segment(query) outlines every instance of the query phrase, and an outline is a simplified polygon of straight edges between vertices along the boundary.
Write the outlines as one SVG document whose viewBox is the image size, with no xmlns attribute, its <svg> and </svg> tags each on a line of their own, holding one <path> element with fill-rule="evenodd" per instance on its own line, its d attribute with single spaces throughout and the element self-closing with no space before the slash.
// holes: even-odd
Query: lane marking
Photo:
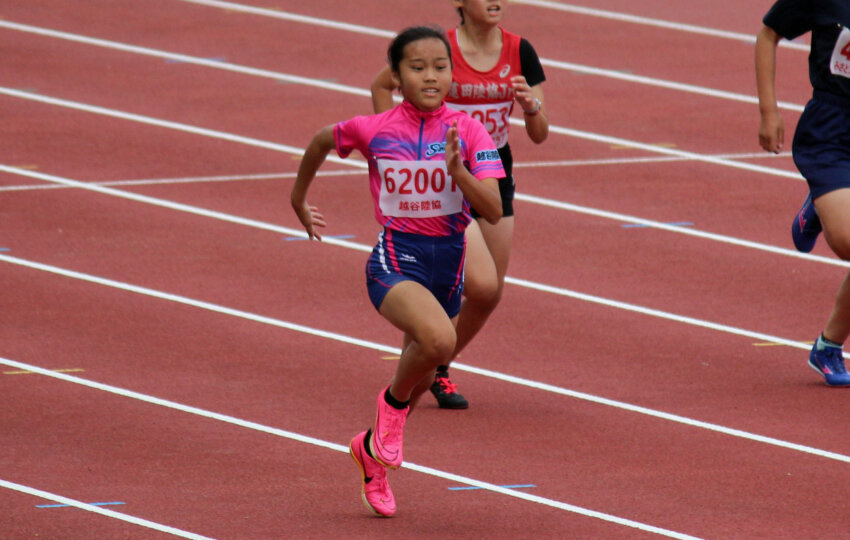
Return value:
<svg viewBox="0 0 850 540">
<path fill-rule="evenodd" d="M 251 75 L 271 78 L 281 82 L 303 84 L 360 95 L 371 98 L 371 92 L 367 89 L 359 89 L 318 79 L 313 79 L 278 73 L 272 71 L 247 67 L 227 62 L 217 61 L 145 47 L 58 31 L 19 23 L 0 21 L 0 27 L 50 37 L 138 54 L 169 59 L 177 62 L 188 63 Z M 667 89 L 750 104 L 759 104 L 757 96 L 719 90 L 701 86 L 630 74 L 615 70 L 583 65 L 575 63 L 541 58 L 540 62 L 545 67 Z M 271 13 L 276 17 L 303 23 L 316 24 L 336 29 L 381 37 L 389 39 L 395 36 L 395 32 L 364 27 L 291 14 L 252 8 L 248 12 L 261 15 Z M 781 109 L 798 112 L 803 110 L 803 105 L 779 100 L 776 105 Z M 222 2 L 194 2 L 194 0 L 181 0 L 189 2 L 208 4 L 222 4 Z M 247 8 L 238 4 L 232 5 Z"/>
<path fill-rule="evenodd" d="M 0 487 L 23 493 L 97 514 L 176 536 L 193 540 L 213 540 L 212 538 L 183 530 L 119 512 L 82 502 L 59 495 L 20 484 L 0 479 Z M 28 369 L 36 366 L 29 366 L 25 364 L 13 363 L 22 369 Z M 7 363 L 0 358 L 0 362 Z M 55 373 L 54 376 L 62 376 Z M 45 370 L 49 375 L 50 371 Z"/>
<path fill-rule="evenodd" d="M 688 221 L 681 221 L 679 222 L 662 222 L 666 225 L 674 226 L 678 227 L 689 226 L 693 226 L 695 223 Z M 650 226 L 643 224 L 628 223 L 620 226 L 623 228 L 647 228 Z"/>
<path fill-rule="evenodd" d="M 83 372 L 86 370 L 80 368 L 71 368 L 67 369 L 55 369 L 51 371 L 53 371 L 62 373 Z M 35 374 L 35 372 L 27 371 L 4 371 L 3 374 L 6 375 L 14 375 L 31 374 Z"/>
<path fill-rule="evenodd" d="M 340 235 L 334 235 L 322 236 L 323 239 L 346 239 L 355 238 L 355 235 L 349 234 L 344 234 Z M 301 237 L 296 237 L 291 236 L 283 238 L 286 241 L 307 241 L 307 238 Z"/>
<path fill-rule="evenodd" d="M 174 184 L 206 183 L 245 181 L 257 181 L 277 179 L 293 179 L 297 176 L 297 172 L 279 173 L 249 174 L 170 178 L 100 181 L 86 182 L 87 184 L 111 187 L 118 186 L 169 185 Z M 73 187 L 61 184 L 30 184 L 32 185 L 0 186 L 0 191 L 16 191 L 66 189 Z M 316 177 L 344 176 L 363 175 L 361 170 L 331 170 L 329 171 L 318 171 Z"/>
<path fill-rule="evenodd" d="M 389 354 L 401 354 L 399 348 L 236 309 L 157 290 L 1 254 L 0 260 L 15 265 L 172 302 L 243 319 Z M 689 426 L 843 462 L 850 463 L 850 456 L 811 447 L 681 416 L 522 378 L 453 361 L 451 368 L 472 373 L 497 380 L 607 406 Z M 808 350 L 810 345 L 774 336 L 681 316 L 552 287 L 543 287 L 527 282 L 523 283 L 531 288 L 646 315 L 667 319 L 757 340 L 782 343 L 791 347 Z M 77 380 L 74 376 L 54 372 L 36 367 L 35 372 L 66 380 Z M 30 365 L 0 358 L 0 362 L 21 369 L 32 369 Z"/>
<path fill-rule="evenodd" d="M 758 104 L 757 96 L 748 95 L 714 89 L 701 86 L 630 74 L 621 70 L 606 69 L 540 57 L 541 64 L 546 67 L 619 80 L 637 84 L 641 84 L 712 97 L 753 104 Z M 251 14 L 294 22 L 388 39 L 392 39 L 397 33 L 393 31 L 295 14 L 290 12 L 282 12 L 216 0 L 181 0 L 185 2 L 214 7 L 228 7 Z M 803 105 L 780 101 L 777 104 L 780 109 L 802 111 Z M 782 40 L 783 46 L 798 45 Z M 754 44 L 756 36 L 747 36 Z M 808 51 L 808 45 L 804 50 Z"/>
<path fill-rule="evenodd" d="M 803 181 L 802 176 L 798 173 L 709 157 L 705 155 L 671 149 L 610 136 L 550 125 L 549 132 L 606 144 L 644 150 L 649 152 L 681 157 L 713 164 L 790 178 Z M 47 98 L 40 95 L 4 88 L 1 93 L 16 97 L 53 104 L 155 125 L 219 138 L 272 149 L 293 148 L 283 145 L 273 145 L 279 148 L 271 148 L 272 143 L 257 140 L 194 127 L 113 110 L 55 98 Z M 250 74 L 280 78 L 280 74 L 217 62 L 211 62 L 198 58 L 157 51 L 146 53 L 155 56 L 177 57 L 194 60 L 196 64 L 222 69 L 225 65 L 229 69 Z M 286 75 L 287 80 L 298 81 L 308 85 L 370 97 L 371 93 L 367 90 L 335 84 L 324 83 L 318 80 Z M 121 44 L 114 44 L 116 48 L 138 53 L 135 49 L 153 51 L 148 49 Z M 0 27 L 7 26 L 13 29 L 33 28 L 26 25 L 9 25 L 0 21 Z M 511 125 L 524 126 L 524 120 L 509 118 Z M 341 162 L 340 158 L 330 155 L 328 161 Z M 46 35 L 61 34 L 56 32 L 43 30 Z M 86 41 L 103 41 L 86 38 Z"/>
<path fill-rule="evenodd" d="M 241 427 L 343 453 L 349 453 L 348 446 L 335 443 L 289 431 L 272 427 L 168 400 L 105 384 L 73 376 L 43 370 L 35 366 L 0 357 L 0 363 L 21 369 L 32 370 L 46 376 L 125 397 Z M 456 483 L 464 484 L 519 499 L 616 524 L 677 539 L 688 540 L 697 538 L 692 536 L 578 506 L 500 486 L 490 483 L 405 461 L 401 467 Z M 114 514 L 114 512 L 54 495 L 49 494 L 43 498 L 100 513 L 107 512 Z M 0 480 L 0 487 L 33 489 Z M 189 538 L 204 538 L 199 536 L 185 536 Z"/>
<path fill-rule="evenodd" d="M 760 347 L 766 347 L 785 346 L 784 344 L 780 343 L 763 342 L 753 343 L 753 346 Z M 814 341 L 800 341 L 804 344 L 810 348 L 814 343 Z"/>
<path fill-rule="evenodd" d="M 248 145 L 299 155 L 303 154 L 303 149 L 215 130 L 196 127 L 189 125 L 81 103 L 43 95 L 24 92 L 10 88 L 0 87 L 0 94 L 92 113 L 191 133 Z M 648 152 L 678 157 L 705 163 L 804 181 L 803 177 L 798 172 L 794 172 L 724 159 L 701 154 L 637 142 L 617 137 L 588 132 L 554 125 L 550 125 L 549 132 L 610 145 L 618 145 Z M 352 158 L 345 160 L 329 154 L 327 161 L 338 163 L 357 163 L 362 167 L 367 167 L 365 162 Z M 524 121 L 516 118 L 509 118 L 510 125 L 524 126 Z"/>
<path fill-rule="evenodd" d="M 457 491 L 478 490 L 482 488 L 474 486 L 452 486 L 447 488 L 448 490 L 453 491 Z M 533 484 L 519 484 L 517 485 L 501 485 L 502 488 L 515 489 L 534 488 L 537 486 Z"/>
<path fill-rule="evenodd" d="M 850 268 L 850 261 L 845 261 L 834 258 L 804 253 L 789 249 L 704 231 L 688 227 L 682 227 L 619 213 L 596 209 L 540 197 L 516 193 L 515 200 L 522 201 L 592 216 L 643 225 L 649 227 L 708 240 L 800 259 L 846 268 Z"/>
<path fill-rule="evenodd" d="M 604 165 L 622 165 L 646 163 L 669 163 L 693 161 L 689 158 L 681 156 L 649 156 L 647 157 L 620 158 L 585 159 L 579 160 L 558 160 L 531 162 L 514 162 L 514 168 L 559 167 L 574 167 Z M 739 153 L 705 154 L 711 157 L 721 159 L 739 160 L 746 159 L 770 159 L 791 158 L 791 153 L 779 154 L 762 152 L 760 153 Z"/>
<path fill-rule="evenodd" d="M 673 148 L 678 145 L 675 143 L 651 143 L 655 146 L 662 148 Z M 630 149 L 630 147 L 617 145 L 612 145 L 610 148 L 614 150 Z"/>
<path fill-rule="evenodd" d="M 731 40 L 754 44 L 756 40 L 754 35 L 716 29 L 705 27 L 622 13 L 545 0 L 509 0 L 513 3 L 521 4 L 606 19 L 649 26 Z M 779 45 L 791 49 L 810 52 L 810 45 L 803 43 L 799 43 L 782 40 Z"/>
<path fill-rule="evenodd" d="M 93 502 L 89 503 L 85 503 L 93 506 L 105 506 L 124 505 L 124 502 Z M 68 504 L 52 504 L 50 505 L 35 505 L 36 508 L 60 508 L 73 507 Z"/>
<path fill-rule="evenodd" d="M 88 37 L 24 24 L 0 21 L 0 28 L 4 28 L 49 37 L 147 56 L 165 59 L 248 75 L 272 79 L 279 81 L 299 84 L 368 97 L 372 96 L 370 91 L 315 79 L 279 73 L 267 70 L 247 67 L 229 63 L 209 60 L 198 57 L 127 44 L 119 42 Z"/>
<path fill-rule="evenodd" d="M 257 181 L 279 179 L 292 179 L 297 176 L 297 172 L 274 172 L 276 173 L 241 174 L 186 177 L 171 177 L 98 181 L 86 182 L 93 185 L 112 186 L 134 186 L 224 182 Z M 530 168 L 561 167 L 565 168 L 604 165 L 619 165 L 688 162 L 689 158 L 675 156 L 648 156 L 650 157 L 585 159 L 526 162 L 516 162 L 512 165 L 515 169 Z M 736 160 L 751 159 L 772 159 L 791 158 L 790 154 L 763 153 L 738 153 L 706 154 L 711 157 Z M 0 186 L 0 191 L 16 191 L 65 189 L 69 186 L 57 185 L 30 184 L 24 185 Z M 345 170 L 321 170 L 316 173 L 317 177 L 349 176 L 363 174 L 359 171 Z M 25 169 L 29 168 L 10 165 L 16 168 Z M 301 156 L 291 156 L 300 159 Z"/>
<path fill-rule="evenodd" d="M 0 94 L 86 112 L 140 123 L 213 138 L 285 153 L 303 155 L 304 149 L 283 144 L 275 143 L 254 138 L 241 136 L 226 132 L 198 127 L 189 125 L 106 108 L 46 96 L 27 93 L 4 87 L 0 87 Z M 328 155 L 325 161 L 366 169 L 369 165 L 364 161 L 353 158 L 343 159 L 333 155 Z"/>
<path fill-rule="evenodd" d="M 801 252 L 708 232 L 663 223 L 618 213 L 595 209 L 549 199 L 516 193 L 515 200 L 531 203 L 617 221 L 643 225 L 649 227 L 771 253 L 836 266 L 850 268 L 850 262 L 828 257 Z M 97 184 L 83 182 L 38 172 L 21 170 L 0 163 L 0 171 L 6 172 L 66 186 L 98 192 L 104 194 L 229 222 L 271 231 L 294 237 L 306 238 L 306 233 L 302 230 L 285 227 L 193 206 L 119 190 Z M 351 242 L 337 238 L 328 238 L 324 243 L 353 249 L 371 254 L 372 246 Z"/>
<path fill-rule="evenodd" d="M 227 57 L 208 57 L 202 59 L 207 62 L 220 63 L 227 63 Z M 168 58 L 170 59 L 165 59 L 165 62 L 169 64 L 175 64 L 192 63 L 186 61 L 182 59 L 172 59 Z"/>
<path fill-rule="evenodd" d="M 0 93 L 67 107 L 105 115 L 202 135 L 289 153 L 303 153 L 303 149 L 235 135 L 151 118 L 42 96 L 36 96 L 0 87 Z M 668 149 L 655 149 L 662 153 L 668 152 L 681 157 L 689 157 L 696 160 L 798 179 L 803 179 L 799 174 L 785 171 L 725 160 Z M 708 233 L 694 233 L 694 235 L 763 250 L 795 257 L 815 259 L 845 267 L 847 263 L 833 259 L 801 253 L 787 249 L 767 247 L 761 244 Z M 578 206 L 526 195 L 517 194 L 516 199 L 530 201 L 549 206 L 574 209 L 578 211 Z M 368 165 L 363 161 L 354 159 L 344 160 L 329 155 L 327 160 L 365 169 Z M 654 227 L 669 230 L 664 224 L 638 218 L 622 218 L 618 220 L 649 224 Z M 593 139 L 601 141 L 619 140 L 641 148 L 650 149 L 647 145 L 592 134 Z M 582 209 L 584 213 L 596 215 L 614 215 L 610 212 Z M 26 176 L 25 172 L 4 165 L 3 170 L 17 171 L 22 175 Z M 575 131 L 564 128 L 556 128 L 552 126 L 549 131 L 559 129 L 567 134 Z M 36 176 L 34 170 L 29 176 L 36 178 L 47 178 L 51 175 Z M 100 186 L 89 186 L 95 190 Z M 592 136 L 585 133 L 578 136 Z M 80 182 L 76 187 L 82 187 Z M 682 231 L 687 229 L 677 228 Z"/>
</svg>

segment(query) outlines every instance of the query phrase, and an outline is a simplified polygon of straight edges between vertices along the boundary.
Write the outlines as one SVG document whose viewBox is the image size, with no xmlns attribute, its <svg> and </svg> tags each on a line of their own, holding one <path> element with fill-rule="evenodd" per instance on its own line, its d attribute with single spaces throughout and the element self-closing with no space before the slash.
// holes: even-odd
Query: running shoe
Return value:
<svg viewBox="0 0 850 540">
<path fill-rule="evenodd" d="M 430 388 L 431 393 L 435 396 L 440 409 L 467 409 L 469 405 L 468 401 L 460 394 L 457 391 L 457 385 L 452 383 L 450 379 L 447 371 L 438 371 L 436 375 L 435 379 Z"/>
<path fill-rule="evenodd" d="M 376 460 L 385 466 L 394 469 L 398 468 L 403 460 L 402 450 L 404 425 L 409 411 L 409 407 L 400 410 L 393 407 L 386 402 L 384 395 L 387 389 L 380 391 L 377 401 L 377 410 L 375 426 L 370 442 L 372 453 Z"/>
<path fill-rule="evenodd" d="M 826 384 L 830 386 L 850 386 L 850 376 L 845 367 L 841 348 L 835 347 L 824 346 L 820 344 L 820 340 L 816 340 L 811 352 L 808 364 L 820 374 L 825 377 Z"/>
<path fill-rule="evenodd" d="M 391 517 L 396 511 L 396 505 L 393 493 L 387 481 L 387 474 L 386 469 L 366 452 L 364 442 L 368 431 L 364 431 L 355 436 L 350 443 L 350 454 L 360 469 L 362 483 L 361 496 L 366 506 L 375 514 L 382 517 Z"/>
<path fill-rule="evenodd" d="M 812 250 L 816 242 L 818 236 L 822 230 L 822 225 L 816 212 L 810 193 L 794 219 L 791 230 L 793 242 L 798 251 L 807 253 Z"/>
</svg>

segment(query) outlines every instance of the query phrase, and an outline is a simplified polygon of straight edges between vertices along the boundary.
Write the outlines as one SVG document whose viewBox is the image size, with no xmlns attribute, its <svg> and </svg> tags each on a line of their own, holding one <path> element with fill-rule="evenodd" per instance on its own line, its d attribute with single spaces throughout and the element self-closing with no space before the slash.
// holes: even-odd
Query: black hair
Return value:
<svg viewBox="0 0 850 540">
<path fill-rule="evenodd" d="M 423 39 L 440 39 L 444 44 L 451 63 L 451 47 L 444 31 L 438 26 L 414 26 L 402 30 L 392 41 L 388 48 L 387 55 L 388 61 L 392 71 L 398 74 L 400 64 L 404 54 L 404 48 L 411 43 Z"/>
<path fill-rule="evenodd" d="M 463 9 L 461 8 L 457 8 L 457 11 L 459 15 L 461 20 L 460 24 L 462 25 L 465 23 L 465 19 Z"/>
</svg>

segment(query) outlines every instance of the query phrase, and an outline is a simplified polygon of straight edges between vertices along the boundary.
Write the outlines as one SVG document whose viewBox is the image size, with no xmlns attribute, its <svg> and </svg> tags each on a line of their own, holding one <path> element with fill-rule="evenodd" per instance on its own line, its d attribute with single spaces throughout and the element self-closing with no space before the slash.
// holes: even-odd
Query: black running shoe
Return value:
<svg viewBox="0 0 850 540">
<path fill-rule="evenodd" d="M 469 405 L 467 400 L 463 396 L 457 392 L 457 385 L 452 383 L 448 376 L 448 372 L 437 372 L 435 380 L 429 389 L 434 395 L 441 409 L 467 409 Z"/>
</svg>

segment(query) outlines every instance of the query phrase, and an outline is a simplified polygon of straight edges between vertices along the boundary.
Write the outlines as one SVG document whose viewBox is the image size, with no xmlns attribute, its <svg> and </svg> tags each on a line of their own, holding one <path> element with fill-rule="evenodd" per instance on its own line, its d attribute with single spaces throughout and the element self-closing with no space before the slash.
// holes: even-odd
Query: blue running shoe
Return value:
<svg viewBox="0 0 850 540">
<path fill-rule="evenodd" d="M 810 354 L 809 365 L 825 378 L 827 386 L 850 386 L 850 376 L 845 367 L 841 348 L 826 346 L 818 339 L 815 343 Z"/>
<path fill-rule="evenodd" d="M 794 219 L 791 230 L 793 242 L 798 251 L 806 253 L 810 252 L 813 248 L 816 242 L 818 236 L 822 230 L 822 225 L 819 218 L 816 213 L 814 205 L 810 193 Z"/>
</svg>

